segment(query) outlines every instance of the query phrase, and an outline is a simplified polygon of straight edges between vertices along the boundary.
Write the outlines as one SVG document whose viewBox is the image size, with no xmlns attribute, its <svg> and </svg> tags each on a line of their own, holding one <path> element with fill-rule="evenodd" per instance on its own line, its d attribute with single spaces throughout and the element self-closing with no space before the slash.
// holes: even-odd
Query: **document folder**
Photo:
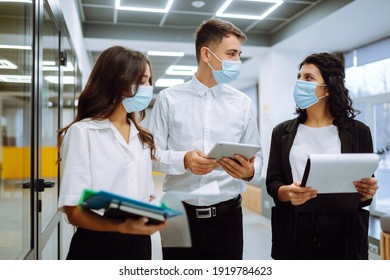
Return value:
<svg viewBox="0 0 390 280">
<path fill-rule="evenodd" d="M 352 193 L 357 192 L 353 182 L 361 180 L 363 178 L 371 178 L 379 165 L 379 158 L 377 154 L 371 153 L 358 153 L 356 154 L 310 154 L 308 157 L 307 162 L 301 184 L 302 187 L 309 186 L 315 189 L 320 193 Z"/>
<path fill-rule="evenodd" d="M 317 197 L 312 199 L 301 205 L 296 207 L 297 211 L 339 211 L 341 212 L 356 211 L 359 205 L 361 196 L 357 191 L 353 182 L 361 180 L 363 178 L 371 178 L 379 165 L 379 158 L 377 154 L 371 153 L 359 153 L 357 154 L 309 154 L 301 184 L 302 187 L 309 186 L 318 191 Z"/>
<path fill-rule="evenodd" d="M 85 189 L 81 197 L 79 204 L 81 206 L 88 209 L 104 209 L 105 211 L 104 215 L 108 217 L 120 219 L 143 217 L 148 217 L 151 223 L 161 223 L 166 219 L 181 215 L 183 214 L 183 212 L 168 208 L 163 205 L 161 206 L 154 205 L 104 191 L 94 191 L 89 189 Z"/>
</svg>

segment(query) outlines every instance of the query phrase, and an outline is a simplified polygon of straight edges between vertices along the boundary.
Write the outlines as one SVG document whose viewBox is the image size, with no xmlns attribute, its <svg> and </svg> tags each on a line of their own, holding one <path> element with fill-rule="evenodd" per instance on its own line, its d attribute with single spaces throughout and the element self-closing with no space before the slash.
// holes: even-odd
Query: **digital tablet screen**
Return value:
<svg viewBox="0 0 390 280">
<path fill-rule="evenodd" d="M 260 150 L 260 146 L 258 145 L 247 144 L 230 142 L 218 141 L 214 146 L 207 155 L 207 158 L 214 158 L 219 161 L 222 157 L 234 158 L 236 154 L 238 154 L 242 156 L 248 160 L 252 157 Z"/>
</svg>

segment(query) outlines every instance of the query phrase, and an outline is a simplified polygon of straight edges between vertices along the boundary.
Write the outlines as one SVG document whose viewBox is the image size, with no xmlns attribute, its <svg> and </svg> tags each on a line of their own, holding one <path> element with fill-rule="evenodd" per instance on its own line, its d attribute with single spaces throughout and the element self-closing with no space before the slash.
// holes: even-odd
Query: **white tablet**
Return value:
<svg viewBox="0 0 390 280">
<path fill-rule="evenodd" d="M 219 160 L 224 157 L 233 158 L 234 160 L 234 155 L 238 154 L 242 156 L 248 160 L 252 157 L 259 151 L 261 147 L 258 145 L 238 143 L 230 142 L 218 141 L 210 151 L 207 155 L 207 158 L 214 158 L 218 160 Z"/>
</svg>

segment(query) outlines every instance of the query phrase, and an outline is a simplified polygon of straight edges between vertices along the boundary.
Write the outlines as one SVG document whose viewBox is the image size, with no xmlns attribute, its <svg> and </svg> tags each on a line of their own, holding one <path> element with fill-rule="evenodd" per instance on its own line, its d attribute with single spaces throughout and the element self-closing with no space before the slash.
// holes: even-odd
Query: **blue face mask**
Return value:
<svg viewBox="0 0 390 280">
<path fill-rule="evenodd" d="M 239 60 L 222 60 L 222 61 L 209 49 L 208 49 L 213 55 L 216 59 L 222 63 L 222 70 L 214 70 L 212 66 L 208 63 L 209 67 L 212 69 L 212 73 L 216 82 L 219 84 L 229 83 L 237 79 L 240 73 L 241 67 L 241 61 Z"/>
<path fill-rule="evenodd" d="M 150 102 L 151 102 L 153 95 L 153 86 L 140 85 L 137 92 L 136 93 L 133 97 L 127 97 L 122 100 L 122 103 L 127 113 L 136 112 L 142 111 L 142 110 L 146 109 Z M 135 88 L 136 87 L 132 86 L 132 91 L 135 92 Z"/>
<path fill-rule="evenodd" d="M 317 83 L 313 82 L 309 82 L 305 81 L 297 80 L 294 91 L 293 95 L 296 103 L 299 108 L 301 109 L 305 109 L 313 105 L 326 96 L 326 95 L 319 98 L 316 96 L 315 92 L 317 85 Z"/>
</svg>

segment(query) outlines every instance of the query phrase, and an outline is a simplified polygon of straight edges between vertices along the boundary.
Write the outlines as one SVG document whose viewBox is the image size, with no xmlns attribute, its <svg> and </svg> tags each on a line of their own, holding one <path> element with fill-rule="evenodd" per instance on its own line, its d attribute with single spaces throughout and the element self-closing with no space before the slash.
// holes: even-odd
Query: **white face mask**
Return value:
<svg viewBox="0 0 390 280">
<path fill-rule="evenodd" d="M 216 56 L 214 52 L 207 48 L 219 62 L 221 62 L 222 66 L 222 70 L 214 70 L 214 68 L 208 63 L 209 67 L 212 69 L 212 73 L 214 77 L 215 80 L 218 84 L 229 83 L 237 79 L 240 73 L 241 67 L 241 61 L 239 60 L 221 60 Z"/>
</svg>

